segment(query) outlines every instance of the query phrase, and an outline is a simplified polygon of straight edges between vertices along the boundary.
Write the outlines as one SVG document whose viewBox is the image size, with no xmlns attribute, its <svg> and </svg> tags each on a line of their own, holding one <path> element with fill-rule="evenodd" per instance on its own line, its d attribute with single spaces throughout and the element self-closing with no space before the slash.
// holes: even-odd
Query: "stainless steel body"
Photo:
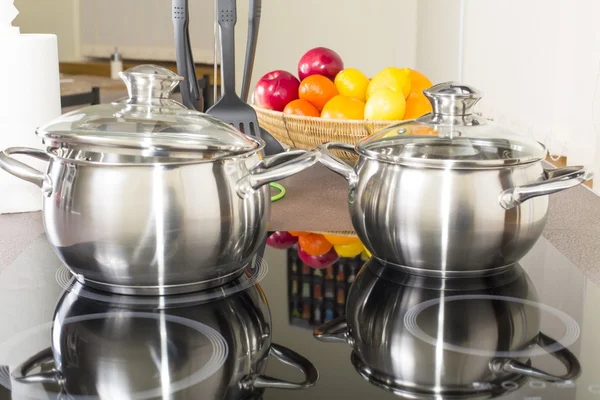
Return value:
<svg viewBox="0 0 600 400">
<path fill-rule="evenodd" d="M 316 155 L 300 151 L 287 152 L 261 160 L 257 151 L 212 161 L 192 161 L 121 164 L 127 156 L 112 155 L 113 163 L 96 163 L 83 154 L 80 160 L 60 156 L 60 150 L 50 150 L 47 154 L 33 149 L 12 148 L 0 153 L 0 168 L 42 186 L 45 193 L 43 204 L 43 219 L 48 239 L 60 257 L 80 281 L 114 292 L 129 294 L 163 294 L 194 291 L 221 284 L 236 277 L 246 265 L 266 236 L 270 207 L 270 195 L 267 183 L 295 173 L 316 162 Z M 28 167 L 12 158 L 10 154 L 29 154 L 49 160 L 47 173 L 35 172 L 33 179 Z"/>
<path fill-rule="evenodd" d="M 312 386 L 318 378 L 318 373 L 310 362 L 295 352 L 271 342 L 271 320 L 268 306 L 259 285 L 233 295 L 199 303 L 169 305 L 169 299 L 156 298 L 156 304 L 136 305 L 122 303 L 119 296 L 113 296 L 111 302 L 98 301 L 80 295 L 81 290 L 89 290 L 76 283 L 69 292 L 65 292 L 56 309 L 52 331 L 52 347 L 26 361 L 14 370 L 13 378 L 22 383 L 44 382 L 57 385 L 66 394 L 76 398 L 83 395 L 106 400 L 133 398 L 192 399 L 243 399 L 259 397 L 265 388 L 301 389 Z M 226 344 L 226 355 L 220 366 L 202 379 L 197 375 L 197 371 L 215 361 L 211 354 L 215 349 L 205 335 L 190 328 L 195 324 L 202 324 L 217 331 Z M 306 379 L 299 383 L 284 381 L 263 375 L 270 355 L 302 370 Z M 32 368 L 45 364 L 45 373 L 31 373 Z"/>
<path fill-rule="evenodd" d="M 416 398 L 426 398 L 434 394 L 442 396 L 493 396 L 503 389 L 501 383 L 510 380 L 521 382 L 527 377 L 550 381 L 576 379 L 581 372 L 579 363 L 573 354 L 540 331 L 540 309 L 526 304 L 537 301 L 537 295 L 527 275 L 518 265 L 488 277 L 443 279 L 411 275 L 393 270 L 372 259 L 359 273 L 349 292 L 345 315 L 316 329 L 315 335 L 320 341 L 347 342 L 353 347 L 352 362 L 359 373 L 374 384 L 404 395 L 410 394 Z M 566 366 L 567 373 L 558 376 L 535 368 L 526 351 L 537 345 L 547 348 L 559 346 L 558 350 L 550 353 Z M 420 329 L 437 340 L 432 344 L 414 335 L 407 325 L 406 315 L 415 307 L 427 301 L 437 301 L 437 305 L 422 309 L 415 319 Z M 443 346 L 453 343 L 475 352 L 449 350 Z M 467 295 L 478 300 L 450 301 L 452 297 Z"/>
<path fill-rule="evenodd" d="M 435 112 L 418 119 L 391 126 L 371 137 L 363 139 L 356 147 L 347 144 L 330 142 L 319 146 L 322 155 L 321 162 L 335 172 L 345 177 L 349 184 L 349 208 L 354 228 L 364 244 L 374 256 L 387 263 L 406 268 L 414 273 L 442 276 L 489 273 L 491 269 L 514 264 L 529 251 L 541 235 L 546 221 L 550 194 L 579 185 L 593 176 L 582 167 L 568 167 L 557 169 L 545 169 L 542 163 L 547 150 L 539 143 L 529 143 L 519 137 L 508 139 L 495 137 L 498 129 L 472 114 L 471 108 L 479 98 L 472 93 L 446 95 L 447 85 L 443 84 L 430 95 Z M 350 166 L 333 155 L 328 149 L 339 149 L 359 153 L 357 166 Z M 453 90 L 465 90 L 464 87 L 449 86 Z"/>
</svg>

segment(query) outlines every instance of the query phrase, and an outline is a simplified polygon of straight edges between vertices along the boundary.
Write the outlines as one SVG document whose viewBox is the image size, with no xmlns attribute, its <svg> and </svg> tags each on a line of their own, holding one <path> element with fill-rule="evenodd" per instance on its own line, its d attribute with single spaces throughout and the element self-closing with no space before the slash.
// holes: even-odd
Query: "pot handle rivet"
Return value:
<svg viewBox="0 0 600 400">
<path fill-rule="evenodd" d="M 240 198 L 246 198 L 256 190 L 268 183 L 281 180 L 296 174 L 316 164 L 321 156 L 320 153 L 314 150 L 293 150 L 266 157 L 257 163 L 250 171 L 250 172 L 239 180 L 236 185 L 236 189 L 237 193 Z"/>
<path fill-rule="evenodd" d="M 353 191 L 358 183 L 358 176 L 354 168 L 337 157 L 330 152 L 330 149 L 337 149 L 346 151 L 352 153 L 357 153 L 353 145 L 340 142 L 328 142 L 317 146 L 318 151 L 322 154 L 320 161 L 321 163 L 334 172 L 344 177 L 348 182 L 350 190 Z"/>
<path fill-rule="evenodd" d="M 581 184 L 593 177 L 592 172 L 587 171 L 581 166 L 572 166 L 546 171 L 547 179 L 542 181 L 520 186 L 505 190 L 499 195 L 499 203 L 504 209 L 508 210 L 517 206 L 529 199 L 540 196 L 547 195 L 572 188 Z"/>
<path fill-rule="evenodd" d="M 503 372 L 506 373 L 513 373 L 549 382 L 557 382 L 573 380 L 579 377 L 581 373 L 581 366 L 577 358 L 567 348 L 563 347 L 557 351 L 550 352 L 550 355 L 562 362 L 568 372 L 561 376 L 552 374 L 533 367 L 511 358 L 497 358 L 491 361 L 489 366 L 491 371 L 497 373 Z M 556 345 L 556 341 L 548 336 L 540 332 L 537 338 L 537 345 L 544 348 Z"/>
<path fill-rule="evenodd" d="M 318 370 L 309 360 L 297 353 L 286 347 L 273 343 L 270 348 L 269 355 L 284 363 L 301 370 L 305 377 L 304 381 L 299 383 L 291 382 L 263 375 L 253 375 L 248 377 L 242 384 L 246 389 L 261 388 L 291 389 L 293 390 L 306 389 L 315 385 L 319 378 Z"/>
</svg>

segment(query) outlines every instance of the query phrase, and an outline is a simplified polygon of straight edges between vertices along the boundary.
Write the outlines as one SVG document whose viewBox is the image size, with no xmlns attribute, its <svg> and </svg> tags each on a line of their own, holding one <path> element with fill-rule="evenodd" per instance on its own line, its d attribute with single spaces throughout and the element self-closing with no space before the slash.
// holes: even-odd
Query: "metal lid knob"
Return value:
<svg viewBox="0 0 600 400">
<path fill-rule="evenodd" d="M 142 103 L 149 103 L 153 99 L 167 99 L 175 88 L 184 78 L 166 68 L 157 65 L 143 64 L 119 73 L 119 75 L 126 85 L 131 102 Z"/>
<path fill-rule="evenodd" d="M 480 100 L 483 94 L 479 91 L 471 87 L 454 82 L 446 82 L 431 87 L 423 91 L 424 95 L 428 98 L 432 105 L 434 115 L 455 116 L 464 116 L 471 115 L 473 106 Z"/>
</svg>

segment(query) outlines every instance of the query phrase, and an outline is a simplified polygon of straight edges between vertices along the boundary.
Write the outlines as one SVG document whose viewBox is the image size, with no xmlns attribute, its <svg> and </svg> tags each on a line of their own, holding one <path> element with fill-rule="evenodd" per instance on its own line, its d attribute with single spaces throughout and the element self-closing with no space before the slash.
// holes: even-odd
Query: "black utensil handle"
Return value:
<svg viewBox="0 0 600 400">
<path fill-rule="evenodd" d="M 221 65 L 224 88 L 223 97 L 228 93 L 235 93 L 235 36 L 234 29 L 237 19 L 236 0 L 218 0 L 218 22 L 221 29 L 221 48 L 222 56 Z"/>
<path fill-rule="evenodd" d="M 196 73 L 189 38 L 189 15 L 188 0 L 172 0 L 172 18 L 174 29 L 176 52 L 176 62 L 179 75 L 183 77 L 184 81 L 180 86 L 183 104 L 190 109 L 196 109 L 200 99 L 200 94 L 196 78 Z"/>
<path fill-rule="evenodd" d="M 253 70 L 259 30 L 262 7 L 262 0 L 250 0 L 248 28 L 248 33 L 244 72 L 242 86 L 241 97 L 243 101 L 248 102 L 249 93 Z"/>
</svg>

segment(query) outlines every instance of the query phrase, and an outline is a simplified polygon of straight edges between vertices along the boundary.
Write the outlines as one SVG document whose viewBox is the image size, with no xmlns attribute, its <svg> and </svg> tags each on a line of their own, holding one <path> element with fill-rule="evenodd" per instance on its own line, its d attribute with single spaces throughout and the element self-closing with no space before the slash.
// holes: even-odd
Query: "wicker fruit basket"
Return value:
<svg viewBox="0 0 600 400">
<path fill-rule="evenodd" d="M 291 147 L 299 149 L 313 149 L 321 143 L 334 141 L 356 145 L 359 140 L 399 121 L 340 120 L 326 119 L 318 117 L 312 117 L 293 115 L 267 109 L 253 105 L 258 117 L 259 125 L 281 142 Z M 358 158 L 357 154 L 338 150 L 331 150 L 340 158 L 350 163 L 355 163 Z"/>
</svg>

